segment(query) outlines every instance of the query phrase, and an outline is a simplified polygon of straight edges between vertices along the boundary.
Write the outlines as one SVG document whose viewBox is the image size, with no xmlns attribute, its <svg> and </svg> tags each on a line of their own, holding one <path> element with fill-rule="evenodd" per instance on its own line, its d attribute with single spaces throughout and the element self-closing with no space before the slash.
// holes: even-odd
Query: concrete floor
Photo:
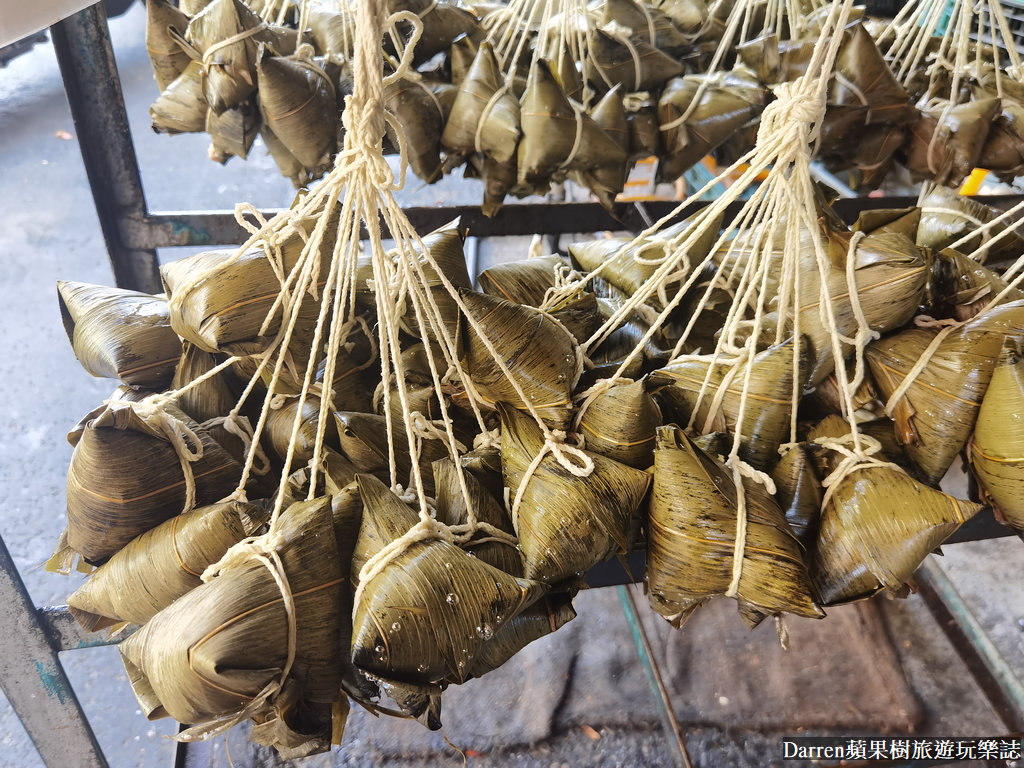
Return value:
<svg viewBox="0 0 1024 768">
<path fill-rule="evenodd" d="M 71 451 L 64 438 L 67 429 L 113 390 L 112 382 L 91 379 L 78 365 L 65 338 L 53 286 L 59 278 L 109 284 L 111 275 L 52 49 L 42 45 L 0 71 L 0 160 L 4 227 L 0 227 L 0 252 L 4 262 L 0 291 L 0 495 L 4 500 L 0 530 L 37 605 L 62 603 L 76 581 L 48 574 L 41 569 L 63 526 L 64 477 Z M 142 9 L 139 5 L 111 26 L 150 209 L 225 209 L 244 199 L 260 207 L 286 207 L 294 193 L 289 182 L 280 177 L 271 159 L 257 148 L 247 163 L 234 160 L 223 168 L 206 160 L 206 138 L 199 136 L 160 137 L 149 131 L 147 109 L 156 92 L 144 51 Z M 665 765 L 668 757 L 653 703 L 634 658 L 622 668 L 611 689 L 623 691 L 623 717 L 590 721 L 603 737 L 595 741 L 575 724 L 548 734 L 537 743 L 503 749 L 499 732 L 489 755 L 471 759 L 471 765 Z M 934 734 L 990 735 L 1002 729 L 917 597 L 885 604 L 884 612 L 900 639 L 896 646 L 915 693 L 925 704 Z M 64 663 L 111 766 L 169 766 L 174 758 L 167 721 L 150 724 L 141 717 L 114 648 L 64 654 Z M 1024 546 L 1016 539 L 950 546 L 942 564 L 1004 654 L 1019 671 L 1024 669 Z M 687 727 L 696 765 L 768 766 L 777 753 L 777 735 L 748 730 L 742 722 L 700 722 Z M 353 745 L 329 758 L 311 759 L 309 765 L 459 765 L 459 755 L 395 757 L 359 742 L 360 725 Z M 0 766 L 32 767 L 41 764 L 12 709 L 0 699 Z M 475 182 L 453 180 L 414 192 L 417 204 L 477 202 L 481 187 Z M 600 590 L 580 598 L 578 611 L 622 622 L 614 600 Z M 502 248 L 525 254 L 525 241 L 483 244 L 482 265 Z M 211 765 L 227 765 L 221 743 Z M 244 752 L 240 736 L 231 738 L 233 754 Z M 160 254 L 173 259 L 181 252 Z"/>
</svg>

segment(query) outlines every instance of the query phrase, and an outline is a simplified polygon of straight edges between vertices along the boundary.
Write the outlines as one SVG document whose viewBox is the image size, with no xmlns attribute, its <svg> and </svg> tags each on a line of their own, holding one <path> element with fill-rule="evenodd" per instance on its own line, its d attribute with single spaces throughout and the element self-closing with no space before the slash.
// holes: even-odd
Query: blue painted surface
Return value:
<svg viewBox="0 0 1024 768">
<path fill-rule="evenodd" d="M 42 685 L 48 697 L 57 698 L 61 704 L 65 704 L 68 693 L 66 690 L 64 674 L 51 662 L 47 663 L 36 660 L 35 665 Z"/>
<path fill-rule="evenodd" d="M 184 234 L 184 240 L 179 244 L 186 245 L 203 245 L 209 243 L 211 239 L 210 234 L 205 230 L 195 228 L 183 222 L 172 221 L 171 224 L 173 233 L 176 238 Z"/>
</svg>

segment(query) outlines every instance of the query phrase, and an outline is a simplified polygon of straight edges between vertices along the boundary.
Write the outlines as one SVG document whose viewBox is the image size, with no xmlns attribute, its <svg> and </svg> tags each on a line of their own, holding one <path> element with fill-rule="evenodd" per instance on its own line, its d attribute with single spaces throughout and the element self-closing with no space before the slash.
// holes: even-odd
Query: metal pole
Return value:
<svg viewBox="0 0 1024 768">
<path fill-rule="evenodd" d="M 652 691 L 656 695 L 663 725 L 673 755 L 675 764 L 681 768 L 693 768 L 688 752 L 680 724 L 673 709 L 670 697 L 654 657 L 653 652 L 640 618 L 635 600 L 628 585 L 619 585 L 617 589 L 627 622 L 631 631 L 640 661 Z"/>
<path fill-rule="evenodd" d="M 57 653 L 39 622 L 36 609 L 27 592 L 4 542 L 0 537 L 0 645 L 4 650 L 0 657 L 0 685 L 47 766 L 66 768 L 104 768 L 108 765 L 62 666 Z"/>
<path fill-rule="evenodd" d="M 992 705 L 1010 733 L 1024 732 L 1024 684 L 980 624 L 950 580 L 933 558 L 929 556 L 917 571 L 915 577 L 921 597 Z"/>
<path fill-rule="evenodd" d="M 128 221 L 145 221 L 147 212 L 138 165 L 130 133 L 123 95 L 108 32 L 103 3 L 98 3 L 52 26 L 52 37 L 91 190 L 116 281 L 117 286 L 153 293 L 162 291 L 156 251 L 127 247 L 131 240 L 126 234 Z"/>
</svg>

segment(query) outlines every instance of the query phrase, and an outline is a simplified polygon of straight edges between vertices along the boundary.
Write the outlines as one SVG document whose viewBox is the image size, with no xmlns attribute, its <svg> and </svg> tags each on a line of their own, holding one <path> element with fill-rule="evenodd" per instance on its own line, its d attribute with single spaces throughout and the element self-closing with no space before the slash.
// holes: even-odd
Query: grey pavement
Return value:
<svg viewBox="0 0 1024 768">
<path fill-rule="evenodd" d="M 83 415 L 111 392 L 114 383 L 90 378 L 78 365 L 65 338 L 56 302 L 55 283 L 59 278 L 109 284 L 112 279 L 52 49 L 43 45 L 0 70 L 0 158 L 3 216 L 0 232 L 0 372 L 0 530 L 37 605 L 62 603 L 77 581 L 41 570 L 63 526 L 64 479 L 71 452 L 64 434 Z M 661 766 L 670 759 L 655 700 L 643 676 L 614 589 L 583 593 L 576 602 L 580 618 L 555 635 L 534 645 L 503 670 L 445 694 L 445 732 L 473 766 Z M 205 136 L 157 136 L 150 131 L 147 110 L 156 92 L 144 50 L 142 8 L 138 6 L 110 24 L 148 201 L 151 209 L 226 209 L 243 200 L 261 207 L 286 207 L 294 192 L 262 149 L 256 147 L 246 163 L 234 159 L 223 168 L 207 160 Z M 922 708 L 921 732 L 987 736 L 1002 730 L 991 709 L 917 596 L 904 601 L 882 600 L 880 612 L 911 692 Z M 111 766 L 169 766 L 173 763 L 172 722 L 147 723 L 138 709 L 114 648 L 64 653 L 64 663 Z M 950 546 L 942 564 L 1017 672 L 1024 669 L 1024 593 L 1024 546 L 1016 539 Z M 726 696 L 709 684 L 678 704 L 696 766 L 764 766 L 776 763 L 778 737 L 802 725 L 781 715 L 767 725 L 740 709 L 715 708 Z M 345 747 L 299 765 L 461 766 L 464 758 L 416 724 L 383 722 L 359 712 L 351 721 Z M 42 764 L 13 711 L 0 699 L 0 766 L 33 767 Z M 241 730 L 210 744 L 209 765 L 228 766 L 227 748 L 235 765 L 275 765 L 275 758 L 248 745 Z M 413 189 L 402 198 L 422 205 L 479 201 L 480 183 L 453 178 L 436 186 Z M 527 239 L 482 243 L 481 262 L 525 255 Z M 821 684 L 841 691 L 847 684 L 829 664 L 827 649 L 821 655 Z M 667 653 L 675 653 L 675 638 L 649 616 L 645 619 Z M 746 660 L 739 658 L 722 670 L 722 681 L 747 679 Z M 702 648 L 689 648 L 690 664 L 702 664 Z M 683 689 L 698 678 L 677 669 Z M 714 635 L 707 636 L 707 658 L 713 658 Z M 161 259 L 177 258 L 182 252 L 166 251 Z"/>
</svg>

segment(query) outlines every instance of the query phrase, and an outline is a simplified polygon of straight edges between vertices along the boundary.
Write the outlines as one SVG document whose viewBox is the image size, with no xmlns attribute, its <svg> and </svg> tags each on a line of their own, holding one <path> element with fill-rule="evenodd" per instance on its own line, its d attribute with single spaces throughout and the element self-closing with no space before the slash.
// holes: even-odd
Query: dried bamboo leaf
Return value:
<svg viewBox="0 0 1024 768">
<path fill-rule="evenodd" d="M 199 508 L 174 517 L 136 537 L 104 564 L 67 599 L 71 613 L 87 631 L 96 631 L 122 621 L 141 625 L 176 599 L 202 583 L 200 576 L 207 567 L 221 558 L 229 548 L 255 531 L 268 517 L 266 511 L 255 505 L 233 501 Z"/>
<path fill-rule="evenodd" d="M 783 455 L 770 474 L 777 487 L 776 498 L 794 535 L 805 549 L 809 549 L 816 539 L 823 494 L 810 451 L 805 443 L 797 443 Z"/>
<path fill-rule="evenodd" d="M 152 127 L 155 132 L 172 134 L 183 133 L 198 133 L 206 130 L 206 115 L 209 109 L 203 90 L 202 66 L 199 62 L 191 61 L 177 78 L 169 84 L 151 106 L 149 111 L 152 121 Z"/>
<path fill-rule="evenodd" d="M 1013 302 L 993 309 L 973 319 L 943 340 L 927 364 L 895 406 L 893 417 L 896 423 L 896 434 L 923 479 L 930 484 L 937 485 L 969 438 L 1005 337 L 1019 338 L 1024 332 L 1024 302 Z M 866 350 L 866 357 L 883 400 L 888 400 L 938 332 L 934 329 L 911 328 L 871 343 Z"/>
<path fill-rule="evenodd" d="M 127 385 L 160 390 L 169 383 L 181 351 L 181 342 L 171 327 L 166 299 L 139 292 L 82 283 L 60 281 L 57 285 L 60 308 L 64 326 L 75 355 L 89 373 L 96 377 L 119 378 Z"/>
<path fill-rule="evenodd" d="M 433 539 L 413 543 L 371 581 L 362 585 L 361 600 L 355 607 L 352 658 L 356 666 L 372 676 L 414 685 L 430 685 L 443 681 L 464 682 L 482 645 L 522 610 L 544 594 L 546 585 L 513 577 L 474 558 L 449 542 Z M 364 517 L 356 552 L 367 558 L 418 519 L 391 491 L 373 477 L 360 475 L 357 480 L 364 505 Z"/>
<path fill-rule="evenodd" d="M 725 594 L 732 582 L 738 510 L 738 492 L 729 469 L 700 450 L 677 426 L 659 427 L 648 534 L 648 560 L 646 583 L 654 609 L 674 623 L 712 596 Z M 800 546 L 790 530 L 778 505 L 760 484 L 744 479 L 747 524 L 742 557 L 742 570 L 736 595 L 741 615 L 752 627 L 765 617 L 786 612 L 817 619 L 824 615 L 811 599 L 810 585 Z"/>
<path fill-rule="evenodd" d="M 683 423 L 690 419 L 698 433 L 727 431 L 741 436 L 740 458 L 761 470 L 770 468 L 778 457 L 777 450 L 789 435 L 794 392 L 794 354 L 799 354 L 799 374 L 802 380 L 808 367 L 805 357 L 806 345 L 797 352 L 794 339 L 790 338 L 755 355 L 750 363 L 742 362 L 734 373 L 733 366 L 722 361 L 712 364 L 713 355 L 692 355 L 649 374 L 648 385 L 666 407 L 667 415 Z M 732 374 L 719 408 L 712 414 L 711 408 L 717 392 L 730 372 Z M 744 398 L 746 402 L 741 422 L 736 424 Z M 743 398 L 748 365 L 750 380 Z M 701 398 L 700 393 L 707 377 L 709 385 Z"/>
<path fill-rule="evenodd" d="M 103 407 L 87 424 L 77 440 L 69 468 L 67 486 L 67 508 L 70 546 L 88 561 L 99 562 L 109 557 L 138 535 L 183 511 L 186 499 L 186 482 L 178 455 L 166 435 L 143 421 L 130 403 L 114 403 Z M 190 464 L 196 485 L 196 505 L 210 504 L 232 493 L 241 473 L 241 466 L 197 424 L 173 405 L 167 404 L 163 408 L 195 433 L 201 443 L 201 457 Z"/>
<path fill-rule="evenodd" d="M 274 134 L 297 160 L 308 168 L 313 168 L 323 163 L 336 149 L 336 124 L 339 118 L 336 108 L 334 86 L 325 71 L 311 61 L 274 56 L 264 47 L 256 60 L 260 106 L 264 121 Z"/>
<path fill-rule="evenodd" d="M 506 299 L 511 302 L 536 307 L 540 306 L 548 290 L 555 286 L 556 272 L 568 266 L 566 260 L 557 254 L 542 257 L 501 263 L 484 270 L 479 275 L 480 288 L 488 294 Z"/>
<path fill-rule="evenodd" d="M 589 39 L 589 53 L 594 74 L 590 82 L 597 87 L 612 87 L 619 82 L 632 90 L 641 91 L 657 88 L 670 79 L 683 73 L 683 66 L 679 61 L 648 42 L 633 37 L 628 45 L 620 38 L 598 28 Z"/>
<path fill-rule="evenodd" d="M 254 558 L 246 558 L 190 592 L 159 613 L 119 647 L 136 689 L 140 682 L 156 696 L 166 713 L 183 723 L 198 723 L 237 712 L 272 683 L 279 681 L 288 655 L 289 622 L 280 587 L 267 566 Z M 293 663 L 281 695 L 271 697 L 260 713 L 262 721 L 279 716 L 290 730 L 330 744 L 333 706 L 340 696 L 340 607 L 345 578 L 332 535 L 331 501 L 326 497 L 291 505 L 282 515 L 276 552 L 283 566 L 283 575 L 294 601 L 296 631 Z M 304 705 L 288 708 L 287 702 L 298 699 Z"/>
<path fill-rule="evenodd" d="M 259 114 L 251 102 L 244 101 L 235 107 L 226 110 L 218 115 L 211 110 L 207 111 L 205 129 L 211 136 L 211 144 L 210 153 L 212 158 L 223 164 L 234 155 L 246 159 L 259 130 Z"/>
<path fill-rule="evenodd" d="M 177 43 L 174 37 L 168 32 L 172 28 L 182 34 L 188 26 L 188 16 L 167 0 L 146 0 L 146 9 L 147 17 L 145 38 L 146 46 L 158 88 L 162 91 L 181 75 L 191 60 L 189 56 Z"/>
<path fill-rule="evenodd" d="M 726 73 L 722 81 L 707 86 L 694 110 L 683 124 L 662 131 L 663 161 L 659 164 L 658 177 L 664 181 L 673 181 L 727 139 L 737 130 L 760 114 L 764 106 L 766 92 L 757 82 L 739 73 Z M 662 125 L 671 124 L 686 112 L 697 95 L 701 82 L 708 77 L 701 75 L 687 75 L 674 78 L 666 83 L 658 102 L 658 117 Z"/>
<path fill-rule="evenodd" d="M 983 492 L 1001 518 L 1020 535 L 1024 535 L 1024 461 L 1024 439 L 1020 425 L 1024 412 L 1024 367 L 1016 341 L 1004 347 L 981 405 L 969 453 L 972 470 Z"/>
<path fill-rule="evenodd" d="M 647 469 L 652 465 L 656 428 L 662 424 L 661 412 L 653 398 L 647 393 L 644 381 L 639 380 L 631 383 L 622 383 L 612 387 L 596 397 L 587 407 L 578 423 L 578 430 L 583 435 L 585 448 L 589 451 L 638 469 Z"/>
<path fill-rule="evenodd" d="M 461 295 L 466 309 L 495 350 L 532 406 L 550 426 L 560 429 L 566 426 L 571 416 L 570 393 L 582 370 L 577 342 L 562 325 L 541 310 L 470 291 L 462 291 Z M 465 317 L 460 316 L 458 336 L 461 363 L 481 398 L 489 404 L 505 400 L 517 407 L 526 407 L 479 334 L 470 325 Z"/>
<path fill-rule="evenodd" d="M 543 436 L 533 419 L 500 402 L 498 407 L 502 422 L 502 466 L 506 486 L 512 499 L 521 493 L 522 498 L 517 510 L 513 510 L 513 520 L 525 560 L 525 575 L 550 584 L 578 578 L 593 566 L 615 554 L 628 552 L 630 521 L 646 494 L 651 481 L 649 474 L 596 454 L 587 453 L 594 465 L 593 473 L 583 478 L 574 476 L 551 454 L 546 455 L 530 475 L 527 471 L 544 445 Z"/>
<path fill-rule="evenodd" d="M 576 613 L 572 606 L 570 595 L 562 593 L 543 597 L 519 613 L 481 647 L 470 669 L 471 676 L 477 678 L 499 667 L 530 643 L 556 631 L 576 617 Z"/>
<path fill-rule="evenodd" d="M 959 185 L 976 166 L 990 128 L 1000 108 L 1000 99 L 988 98 L 960 104 L 944 103 L 921 111 L 920 119 L 909 126 L 909 135 L 905 150 L 907 167 L 915 177 L 934 181 L 941 185 Z"/>
<path fill-rule="evenodd" d="M 518 148 L 518 178 L 520 183 L 536 184 L 550 177 L 559 170 L 586 169 L 625 161 L 625 152 L 588 115 L 573 108 L 552 74 L 547 62 L 540 60 L 532 67 L 526 90 L 522 98 L 521 118 L 522 138 Z"/>
</svg>

